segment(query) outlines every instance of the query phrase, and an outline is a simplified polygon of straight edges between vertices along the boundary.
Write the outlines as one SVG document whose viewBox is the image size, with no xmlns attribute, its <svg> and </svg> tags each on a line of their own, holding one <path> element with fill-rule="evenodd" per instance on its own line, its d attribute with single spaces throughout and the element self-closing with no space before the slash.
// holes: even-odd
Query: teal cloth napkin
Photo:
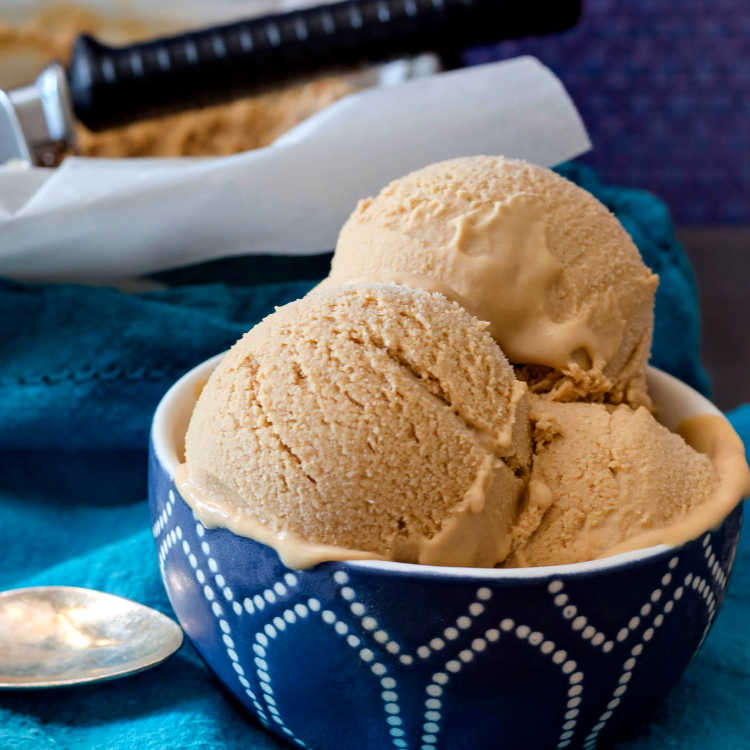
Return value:
<svg viewBox="0 0 750 750">
<path fill-rule="evenodd" d="M 154 407 L 171 383 L 188 368 L 231 345 L 243 332 L 278 305 L 303 295 L 325 271 L 329 255 L 313 259 L 253 257 L 215 263 L 160 276 L 174 285 L 165 290 L 138 294 L 75 285 L 33 286 L 0 280 L 0 527 L 3 531 L 0 589 L 41 584 L 84 585 L 128 597 L 172 614 L 159 577 L 145 496 L 147 430 Z M 14 750 L 78 749 L 207 750 L 280 748 L 281 744 L 240 712 L 219 686 L 188 643 L 174 657 L 153 670 L 115 682 L 51 692 L 0 692 L 0 748 Z M 750 647 L 744 633 L 750 617 L 750 542 L 742 542 L 726 603 L 705 646 L 661 708 L 651 725 L 621 745 L 632 750 L 667 748 L 749 748 Z M 592 171 L 571 163 L 559 169 L 590 190 L 614 210 L 635 239 L 647 263 L 659 273 L 653 362 L 705 392 L 709 385 L 698 358 L 699 322 L 694 278 L 662 203 L 644 192 L 603 186 Z M 733 415 L 737 428 L 750 442 L 750 406 Z"/>
</svg>

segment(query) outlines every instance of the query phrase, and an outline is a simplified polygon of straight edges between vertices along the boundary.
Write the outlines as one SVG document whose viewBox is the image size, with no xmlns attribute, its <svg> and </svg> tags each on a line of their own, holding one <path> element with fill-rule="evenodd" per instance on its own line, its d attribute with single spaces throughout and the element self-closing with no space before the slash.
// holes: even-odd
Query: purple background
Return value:
<svg viewBox="0 0 750 750">
<path fill-rule="evenodd" d="M 667 201 L 678 224 L 750 224 L 750 0 L 585 0 L 583 15 L 576 28 L 556 36 L 508 41 L 469 50 L 464 54 L 465 63 L 477 63 L 529 53 L 538 57 L 559 75 L 579 108 L 596 149 L 583 160 L 595 166 L 606 181 L 649 189 Z"/>
</svg>

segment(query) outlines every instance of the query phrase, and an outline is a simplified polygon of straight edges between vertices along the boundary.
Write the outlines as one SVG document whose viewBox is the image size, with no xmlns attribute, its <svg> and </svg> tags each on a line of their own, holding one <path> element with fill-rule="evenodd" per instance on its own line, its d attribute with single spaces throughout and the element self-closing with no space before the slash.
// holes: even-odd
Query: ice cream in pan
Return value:
<svg viewBox="0 0 750 750">
<path fill-rule="evenodd" d="M 672 433 L 651 414 L 645 376 L 653 325 L 653 298 L 657 282 L 617 219 L 590 194 L 546 169 L 499 157 L 474 157 L 435 164 L 389 184 L 376 198 L 362 200 L 342 229 L 328 280 L 306 297 L 277 310 L 245 335 L 222 360 L 200 395 L 187 431 L 185 460 L 176 477 L 182 494 L 205 524 L 221 526 L 274 547 L 289 567 L 306 567 L 325 560 L 367 558 L 460 566 L 525 566 L 577 562 L 658 543 L 681 543 L 718 523 L 750 489 L 750 477 L 741 442 L 723 419 L 707 416 Z"/>
</svg>

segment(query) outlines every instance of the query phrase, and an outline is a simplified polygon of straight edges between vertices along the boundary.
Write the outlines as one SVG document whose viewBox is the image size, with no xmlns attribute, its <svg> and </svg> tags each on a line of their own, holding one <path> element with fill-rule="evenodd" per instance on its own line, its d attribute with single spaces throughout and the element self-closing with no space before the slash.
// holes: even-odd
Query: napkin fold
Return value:
<svg viewBox="0 0 750 750">
<path fill-rule="evenodd" d="M 154 407 L 171 383 L 188 368 L 231 345 L 242 333 L 277 306 L 304 294 L 324 272 L 330 255 L 305 259 L 255 257 L 213 262 L 159 277 L 174 284 L 167 289 L 131 294 L 109 288 L 63 285 L 29 285 L 0 280 L 0 529 L 4 530 L 0 589 L 49 583 L 88 586 L 131 598 L 172 614 L 159 577 L 145 496 L 147 430 Z M 209 750 L 282 748 L 281 744 L 240 711 L 221 689 L 188 643 L 173 657 L 154 670 L 110 683 L 53 692 L 0 692 L 0 747 L 16 750 L 103 748 L 110 750 Z M 632 750 L 748 747 L 747 705 L 750 700 L 750 649 L 745 628 L 750 616 L 750 542 L 742 541 L 725 605 L 705 646 L 649 725 L 620 746 Z M 699 361 L 699 318 L 693 273 L 673 233 L 664 204 L 645 192 L 602 185 L 592 170 L 570 163 L 559 170 L 595 194 L 618 215 L 661 280 L 657 296 L 653 362 L 706 393 L 709 383 Z M 732 417 L 747 443 L 750 439 L 750 407 L 741 408 Z"/>
<path fill-rule="evenodd" d="M 536 59 L 527 56 L 415 78 L 396 85 L 375 87 L 347 96 L 308 118 L 267 147 L 221 158 L 130 159 L 68 158 L 56 170 L 0 168 L 0 274 L 28 281 L 111 281 L 229 255 L 249 253 L 314 254 L 330 248 L 352 207 L 353 197 L 373 194 L 393 178 L 429 163 L 470 153 L 506 154 L 549 167 L 589 150 L 591 144 L 578 112 L 558 78 Z"/>
</svg>

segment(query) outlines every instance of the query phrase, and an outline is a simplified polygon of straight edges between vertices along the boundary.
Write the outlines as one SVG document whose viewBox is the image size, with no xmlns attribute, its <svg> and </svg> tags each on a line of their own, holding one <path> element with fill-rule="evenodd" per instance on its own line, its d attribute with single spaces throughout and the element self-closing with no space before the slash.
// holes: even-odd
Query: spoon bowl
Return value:
<svg viewBox="0 0 750 750">
<path fill-rule="evenodd" d="M 107 680 L 136 673 L 161 663 L 182 645 L 183 632 L 175 622 L 157 611 L 122 597 L 88 589 L 62 586 L 47 586 L 12 590 L 0 593 L 0 688 L 11 689 L 61 687 Z"/>
</svg>

